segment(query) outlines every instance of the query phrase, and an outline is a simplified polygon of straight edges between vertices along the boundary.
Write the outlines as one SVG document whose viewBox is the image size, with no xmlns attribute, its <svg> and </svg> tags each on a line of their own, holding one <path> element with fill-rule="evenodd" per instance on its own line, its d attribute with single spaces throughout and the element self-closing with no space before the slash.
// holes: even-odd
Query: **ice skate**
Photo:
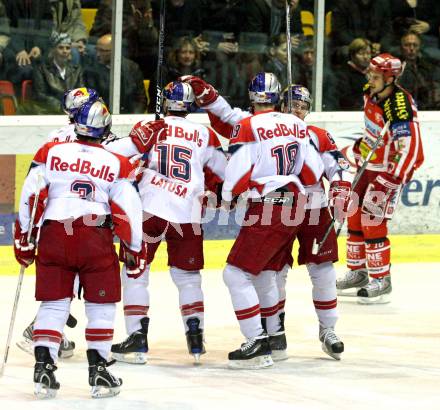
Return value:
<svg viewBox="0 0 440 410">
<path fill-rule="evenodd" d="M 337 291 L 337 295 L 342 296 L 356 296 L 358 289 L 368 284 L 369 281 L 367 269 L 361 268 L 363 269 L 352 270 L 348 271 L 342 278 L 337 279 L 336 284 Z"/>
<path fill-rule="evenodd" d="M 34 368 L 34 375 L 33 379 L 35 384 L 35 388 L 34 393 L 37 398 L 42 399 L 49 399 L 55 397 L 58 389 L 60 388 L 60 384 L 56 380 L 54 373 L 57 368 L 54 364 L 54 362 L 50 355 L 48 347 L 42 346 L 37 346 L 35 349 L 35 356 L 36 362 Z"/>
<path fill-rule="evenodd" d="M 145 317 L 140 320 L 141 324 L 141 329 L 131 334 L 127 339 L 120 343 L 112 345 L 111 350 L 112 354 L 112 358 L 118 361 L 134 364 L 144 364 L 147 362 L 148 342 L 147 338 L 149 322 L 149 317 Z"/>
<path fill-rule="evenodd" d="M 247 339 L 247 341 L 241 345 L 240 349 L 230 352 L 228 356 L 229 362 L 229 367 L 233 369 L 259 369 L 269 367 L 273 365 L 273 361 L 271 357 L 271 353 L 268 336 L 264 333 L 256 337 Z"/>
<path fill-rule="evenodd" d="M 319 338 L 322 343 L 322 350 L 331 357 L 337 360 L 340 360 L 341 353 L 344 351 L 344 344 L 335 333 L 333 328 L 321 328 L 320 326 Z"/>
<path fill-rule="evenodd" d="M 60 347 L 58 353 L 58 357 L 65 359 L 72 357 L 74 354 L 75 344 L 73 341 L 69 341 L 64 333 L 63 333 L 61 342 Z"/>
<path fill-rule="evenodd" d="M 107 367 L 115 362 L 108 362 L 103 358 L 99 354 L 96 349 L 90 349 L 86 351 L 89 364 L 89 385 L 92 386 L 91 393 L 92 398 L 103 398 L 115 396 L 119 394 L 122 383 L 122 379 L 116 377 L 107 370 Z"/>
<path fill-rule="evenodd" d="M 189 318 L 187 321 L 187 325 L 189 330 L 186 333 L 187 344 L 189 353 L 193 355 L 196 363 L 199 363 L 200 359 L 200 355 L 207 353 L 204 346 L 203 333 L 203 329 L 200 329 L 199 324 L 200 326 L 200 320 L 197 318 Z"/>
<path fill-rule="evenodd" d="M 23 332 L 23 339 L 17 342 L 16 343 L 16 344 L 20 349 L 29 354 L 32 355 L 34 354 L 33 339 L 33 328 L 34 322 L 33 320 Z"/>
<path fill-rule="evenodd" d="M 288 359 L 287 350 L 287 343 L 286 339 L 285 332 L 280 330 L 281 331 L 274 333 L 276 334 L 269 335 L 269 343 L 271 351 L 271 357 L 274 362 L 280 361 Z"/>
<path fill-rule="evenodd" d="M 22 340 L 16 343 L 19 348 L 25 352 L 32 355 L 34 354 L 33 339 L 33 331 L 34 321 L 32 321 L 24 331 Z M 58 357 L 64 359 L 72 357 L 74 353 L 75 345 L 73 341 L 68 340 L 65 334 L 63 334 L 62 339 L 58 353 Z"/>
<path fill-rule="evenodd" d="M 358 303 L 363 304 L 385 304 L 391 301 L 390 295 L 391 297 L 392 287 L 390 274 L 382 278 L 375 278 L 369 283 L 365 286 L 360 289 L 357 293 L 358 299 Z"/>
</svg>

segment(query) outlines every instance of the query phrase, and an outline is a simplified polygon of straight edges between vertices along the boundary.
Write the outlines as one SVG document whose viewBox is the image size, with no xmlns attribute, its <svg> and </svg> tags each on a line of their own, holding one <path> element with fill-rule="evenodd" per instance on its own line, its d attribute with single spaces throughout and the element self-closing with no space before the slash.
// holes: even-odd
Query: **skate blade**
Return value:
<svg viewBox="0 0 440 410">
<path fill-rule="evenodd" d="M 23 340 L 16 343 L 17 347 L 18 347 L 23 351 L 31 355 L 33 355 L 34 354 L 33 341 Z"/>
<path fill-rule="evenodd" d="M 385 294 L 374 297 L 358 297 L 358 304 L 366 305 L 377 304 L 387 304 L 391 302 L 391 294 L 389 293 L 390 294 Z"/>
<path fill-rule="evenodd" d="M 146 364 L 147 362 L 147 356 L 145 352 L 133 352 L 131 353 L 122 354 L 120 353 L 112 353 L 112 358 L 116 360 L 116 361 L 123 362 L 131 364 Z"/>
<path fill-rule="evenodd" d="M 72 357 L 74 355 L 74 351 L 72 350 L 65 350 L 61 351 L 60 349 L 59 354 L 59 358 L 63 359 L 67 359 Z"/>
<path fill-rule="evenodd" d="M 341 353 L 335 353 L 328 349 L 324 342 L 321 346 L 324 353 L 325 353 L 336 360 L 341 360 Z"/>
<path fill-rule="evenodd" d="M 54 389 L 47 388 L 47 386 L 42 383 L 35 383 L 34 395 L 39 399 L 51 399 L 56 397 L 57 391 L 58 390 Z"/>
<path fill-rule="evenodd" d="M 262 355 L 264 356 L 259 356 L 252 359 L 244 360 L 229 360 L 228 365 L 230 369 L 244 369 L 253 370 L 265 368 L 269 367 L 273 365 L 273 361 L 270 355 Z"/>
<path fill-rule="evenodd" d="M 114 387 L 96 386 L 92 386 L 91 391 L 91 397 L 96 399 L 103 398 L 113 397 L 119 394 L 120 392 L 120 387 L 118 386 Z"/>
<path fill-rule="evenodd" d="M 357 293 L 359 289 L 362 289 L 359 287 L 355 288 L 339 289 L 337 287 L 336 291 L 337 289 L 337 294 L 338 296 L 351 297 L 357 297 Z"/>
<path fill-rule="evenodd" d="M 285 349 L 283 350 L 272 350 L 272 354 L 271 355 L 273 362 L 276 362 L 286 360 L 288 359 L 287 350 Z"/>
</svg>

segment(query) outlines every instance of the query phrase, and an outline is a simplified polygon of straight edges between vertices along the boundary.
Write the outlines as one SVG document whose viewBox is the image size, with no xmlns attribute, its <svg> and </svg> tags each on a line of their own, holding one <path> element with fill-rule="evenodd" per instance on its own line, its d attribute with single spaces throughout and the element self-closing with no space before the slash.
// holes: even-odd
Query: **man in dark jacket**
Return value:
<svg viewBox="0 0 440 410">
<path fill-rule="evenodd" d="M 335 29 L 332 32 L 332 41 L 338 55 L 340 64 L 348 57 L 348 46 L 354 39 L 359 37 L 368 39 L 372 44 L 372 51 L 373 55 L 388 50 L 392 40 L 392 27 L 389 0 L 336 0 L 332 16 L 332 25 Z"/>
<path fill-rule="evenodd" d="M 121 79 L 120 112 L 128 114 L 141 113 L 145 113 L 147 108 L 147 102 L 144 89 L 142 73 L 138 65 L 134 62 L 126 58 L 122 57 L 121 64 Z M 90 88 L 96 89 L 105 102 L 110 100 L 110 68 L 111 62 L 112 40 L 111 34 L 106 34 L 98 39 L 96 47 L 96 59 L 83 64 L 85 68 L 85 84 Z"/>
<path fill-rule="evenodd" d="M 36 102 L 45 109 L 45 113 L 60 114 L 63 112 L 61 105 L 61 100 L 65 92 L 69 89 L 77 88 L 83 86 L 83 73 L 81 67 L 71 63 L 71 38 L 65 33 L 54 33 L 52 36 L 52 42 L 53 46 L 45 63 L 35 67 L 33 74 L 33 96 Z"/>
</svg>

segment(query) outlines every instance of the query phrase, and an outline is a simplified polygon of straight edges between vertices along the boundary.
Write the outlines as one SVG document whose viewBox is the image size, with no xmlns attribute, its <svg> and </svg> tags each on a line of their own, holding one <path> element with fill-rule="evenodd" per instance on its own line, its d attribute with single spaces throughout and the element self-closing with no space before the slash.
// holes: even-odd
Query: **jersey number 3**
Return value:
<svg viewBox="0 0 440 410">
<path fill-rule="evenodd" d="M 285 145 L 281 145 L 273 147 L 271 151 L 272 157 L 275 157 L 277 165 L 277 171 L 278 175 L 287 175 L 291 174 L 294 168 L 295 164 L 296 155 L 298 150 L 298 142 L 293 142 Z"/>
<path fill-rule="evenodd" d="M 185 182 L 189 182 L 191 179 L 191 164 L 192 150 L 186 147 L 177 145 L 159 144 L 155 146 L 155 150 L 158 154 L 158 165 L 160 174 Z"/>
</svg>

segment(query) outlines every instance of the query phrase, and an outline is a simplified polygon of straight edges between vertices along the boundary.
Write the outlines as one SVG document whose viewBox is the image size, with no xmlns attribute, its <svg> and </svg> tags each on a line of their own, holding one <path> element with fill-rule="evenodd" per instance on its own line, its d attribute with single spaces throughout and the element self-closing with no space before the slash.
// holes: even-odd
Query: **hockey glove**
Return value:
<svg viewBox="0 0 440 410">
<path fill-rule="evenodd" d="M 141 276 L 145 269 L 147 265 L 147 246 L 143 241 L 139 252 L 135 252 L 129 248 L 122 240 L 120 244 L 119 260 L 125 264 L 126 268 L 127 277 L 131 278 L 136 279 Z"/>
<path fill-rule="evenodd" d="M 29 266 L 34 262 L 35 258 L 36 249 L 35 242 L 38 232 L 38 228 L 34 228 L 32 231 L 31 239 L 29 242 L 27 238 L 28 232 L 22 232 L 18 219 L 17 221 L 16 219 L 14 229 L 14 252 L 17 262 L 25 267 Z"/>
<path fill-rule="evenodd" d="M 386 173 L 380 173 L 372 183 L 370 183 L 366 191 L 362 205 L 362 211 L 373 216 L 391 219 L 394 213 L 402 187 L 400 179 Z"/>
<path fill-rule="evenodd" d="M 210 84 L 206 82 L 202 79 L 196 76 L 186 75 L 188 76 L 183 76 L 178 79 L 179 81 L 188 83 L 192 88 L 194 92 L 196 99 L 196 103 L 199 107 L 203 107 L 208 105 L 214 102 L 218 97 L 218 91 Z"/>
<path fill-rule="evenodd" d="M 340 223 L 342 223 L 346 216 L 350 202 L 351 194 L 351 183 L 347 181 L 334 181 L 330 184 L 329 195 L 329 204 L 331 212 L 335 220 L 336 220 Z"/>
<path fill-rule="evenodd" d="M 148 153 L 155 144 L 165 140 L 167 132 L 167 127 L 163 119 L 160 120 L 147 122 L 141 121 L 134 125 L 129 135 L 140 154 Z"/>
</svg>

